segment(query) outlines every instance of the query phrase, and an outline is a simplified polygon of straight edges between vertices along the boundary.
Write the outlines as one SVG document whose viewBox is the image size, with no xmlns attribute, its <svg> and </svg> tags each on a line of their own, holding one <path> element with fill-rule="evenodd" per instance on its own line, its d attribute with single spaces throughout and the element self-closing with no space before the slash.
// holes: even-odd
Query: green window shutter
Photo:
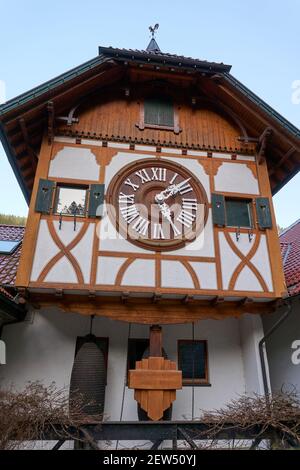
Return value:
<svg viewBox="0 0 300 470">
<path fill-rule="evenodd" d="M 153 99 L 149 99 L 144 101 L 144 123 L 146 124 L 162 126 L 174 127 L 174 110 L 173 103 L 167 100 Z"/>
<path fill-rule="evenodd" d="M 216 225 L 221 226 L 225 226 L 226 224 L 225 209 L 225 198 L 223 195 L 212 193 L 211 196 L 212 209 L 212 213 L 213 223 Z"/>
<path fill-rule="evenodd" d="M 39 181 L 39 185 L 37 195 L 35 207 L 35 211 L 40 213 L 49 214 L 52 205 L 52 201 L 53 191 L 55 186 L 55 182 L 48 180 L 44 179 L 40 179 Z"/>
<path fill-rule="evenodd" d="M 92 184 L 90 188 L 89 208 L 88 213 L 89 217 L 101 217 L 103 214 L 104 192 L 104 184 Z"/>
<path fill-rule="evenodd" d="M 269 198 L 261 197 L 260 198 L 256 198 L 256 211 L 258 224 L 260 229 L 272 228 L 272 221 Z"/>
</svg>

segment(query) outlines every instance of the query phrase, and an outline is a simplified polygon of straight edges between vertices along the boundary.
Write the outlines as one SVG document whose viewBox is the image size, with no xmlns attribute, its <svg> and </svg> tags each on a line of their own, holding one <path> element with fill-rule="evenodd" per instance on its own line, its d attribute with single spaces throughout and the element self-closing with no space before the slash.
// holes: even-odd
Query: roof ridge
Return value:
<svg viewBox="0 0 300 470">
<path fill-rule="evenodd" d="M 295 226 L 300 223 L 300 218 L 298 219 L 289 226 L 286 228 L 281 232 L 279 237 L 283 236 L 285 234 Z M 286 242 L 280 242 L 283 243 L 288 243 Z"/>
</svg>

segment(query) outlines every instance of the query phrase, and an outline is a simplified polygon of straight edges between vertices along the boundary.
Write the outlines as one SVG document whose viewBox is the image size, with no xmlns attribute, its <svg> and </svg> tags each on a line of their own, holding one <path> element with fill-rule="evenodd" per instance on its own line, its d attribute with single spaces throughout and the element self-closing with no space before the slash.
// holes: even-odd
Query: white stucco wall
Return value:
<svg viewBox="0 0 300 470">
<path fill-rule="evenodd" d="M 194 339 L 206 339 L 208 344 L 209 378 L 211 386 L 194 387 L 194 409 L 192 409 L 192 387 L 185 386 L 178 394 L 173 409 L 173 420 L 200 415 L 200 409 L 218 408 L 241 393 L 261 390 L 261 384 L 257 351 L 257 342 L 261 333 L 260 317 L 250 316 L 241 319 L 207 320 L 196 323 L 194 327 Z M 65 313 L 49 308 L 31 313 L 25 322 L 4 327 L 3 336 L 7 349 L 7 364 L 0 367 L 0 381 L 2 387 L 11 383 L 22 389 L 27 381 L 41 380 L 47 383 L 55 381 L 58 387 L 68 386 L 74 358 L 76 336 L 83 336 L 89 332 L 90 317 Z M 111 420 L 120 420 L 122 411 L 122 398 L 126 368 L 128 335 L 133 338 L 148 338 L 150 328 L 146 325 L 129 324 L 96 317 L 94 321 L 93 331 L 96 336 L 109 337 L 108 380 L 106 395 L 105 412 Z M 163 326 L 163 344 L 170 360 L 177 361 L 177 339 L 192 339 L 193 331 L 192 324 Z M 133 398 L 133 392 L 126 387 L 122 419 L 137 419 L 136 404 Z"/>
<path fill-rule="evenodd" d="M 203 410 L 217 409 L 244 393 L 262 392 L 262 387 L 258 354 L 258 341 L 261 335 L 261 318 L 251 315 L 241 319 L 229 318 L 225 320 L 207 320 L 195 323 L 193 332 L 193 324 L 163 325 L 163 345 L 169 359 L 177 362 L 177 339 L 194 339 L 207 339 L 208 348 L 209 386 L 185 386 L 177 392 L 176 400 L 173 404 L 172 420 L 198 419 Z M 89 332 L 90 318 L 76 314 L 68 314 L 51 308 L 30 313 L 25 322 L 4 327 L 3 336 L 7 350 L 7 364 L 0 367 L 0 387 L 6 387 L 13 383 L 17 388 L 22 389 L 28 381 L 40 380 L 49 385 L 54 380 L 59 388 L 69 386 L 75 351 L 76 337 L 83 336 Z M 128 338 L 149 338 L 149 325 L 129 324 L 96 317 L 93 323 L 93 333 L 100 337 L 109 337 L 108 367 L 105 406 L 105 419 L 118 421 L 137 420 L 137 405 L 133 397 L 134 392 L 125 385 L 127 366 L 127 350 Z M 119 441 L 118 448 L 127 448 L 141 444 L 150 448 L 152 443 Z M 48 448 L 51 443 L 43 443 L 39 447 Z M 73 444 L 67 443 L 65 449 Z M 111 443 L 113 449 L 117 443 Z"/>
</svg>

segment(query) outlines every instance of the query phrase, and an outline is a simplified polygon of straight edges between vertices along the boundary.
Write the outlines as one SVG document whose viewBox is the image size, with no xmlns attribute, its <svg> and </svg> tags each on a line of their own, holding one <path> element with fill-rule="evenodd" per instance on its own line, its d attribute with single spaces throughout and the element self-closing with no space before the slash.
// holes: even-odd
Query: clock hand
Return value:
<svg viewBox="0 0 300 470">
<path fill-rule="evenodd" d="M 171 215 L 171 211 L 169 206 L 164 202 L 158 202 L 156 199 L 156 201 L 163 216 L 164 217 L 168 220 L 174 232 L 175 237 L 176 236 L 180 234 L 180 232 L 177 228 L 172 220 Z"/>
<path fill-rule="evenodd" d="M 187 179 L 176 185 L 177 184 L 173 184 L 167 187 L 166 189 L 155 196 L 155 200 L 158 204 L 159 203 L 163 202 L 171 196 L 173 196 L 177 194 L 180 190 L 191 178 L 189 178 Z"/>
</svg>

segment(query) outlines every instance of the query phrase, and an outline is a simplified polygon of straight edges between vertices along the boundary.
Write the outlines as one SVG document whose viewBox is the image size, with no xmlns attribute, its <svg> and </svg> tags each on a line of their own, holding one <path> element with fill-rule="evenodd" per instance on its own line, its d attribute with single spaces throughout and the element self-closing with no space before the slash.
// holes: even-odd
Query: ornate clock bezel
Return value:
<svg viewBox="0 0 300 470">
<path fill-rule="evenodd" d="M 129 163 L 122 168 L 110 181 L 106 194 L 107 212 L 110 220 L 113 224 L 118 232 L 127 240 L 131 243 L 135 245 L 150 251 L 169 251 L 181 248 L 195 240 L 203 230 L 207 221 L 208 215 L 208 201 L 206 192 L 203 186 L 195 175 L 182 164 L 161 158 L 142 158 Z M 176 169 L 180 171 L 180 175 L 186 178 L 191 178 L 192 186 L 198 201 L 204 204 L 204 214 L 202 223 L 198 223 L 195 231 L 196 221 L 192 225 L 194 236 L 180 239 L 168 239 L 164 241 L 161 239 L 157 239 L 131 238 L 128 229 L 128 225 L 125 220 L 120 220 L 119 213 L 119 190 L 123 183 L 126 176 L 129 176 L 134 170 L 138 170 L 141 166 L 145 167 L 162 166 L 176 173 Z"/>
</svg>

